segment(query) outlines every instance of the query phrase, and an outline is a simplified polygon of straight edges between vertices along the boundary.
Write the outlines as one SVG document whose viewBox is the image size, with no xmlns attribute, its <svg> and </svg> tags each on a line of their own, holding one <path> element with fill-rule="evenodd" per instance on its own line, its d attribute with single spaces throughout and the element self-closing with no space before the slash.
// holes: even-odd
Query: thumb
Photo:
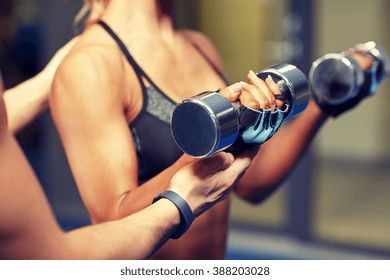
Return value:
<svg viewBox="0 0 390 280">
<path fill-rule="evenodd" d="M 234 158 L 232 154 L 224 152 L 220 152 L 213 155 L 213 156 L 200 159 L 196 162 L 193 164 L 197 165 L 197 169 L 201 176 L 214 174 L 215 173 L 221 170 L 227 169 L 227 168 L 231 166 L 234 161 Z"/>
<path fill-rule="evenodd" d="M 239 178 L 244 174 L 246 170 L 250 165 L 252 161 L 257 154 L 260 148 L 260 146 L 255 146 L 251 148 L 243 152 L 243 153 L 236 157 L 233 163 L 229 168 L 230 172 L 232 172 L 232 174 L 237 174 L 235 175 Z"/>
</svg>

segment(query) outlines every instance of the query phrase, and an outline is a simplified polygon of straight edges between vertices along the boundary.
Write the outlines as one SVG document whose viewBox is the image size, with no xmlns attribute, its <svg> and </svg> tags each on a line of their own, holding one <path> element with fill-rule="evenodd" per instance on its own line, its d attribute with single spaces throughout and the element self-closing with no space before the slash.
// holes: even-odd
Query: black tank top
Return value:
<svg viewBox="0 0 390 280">
<path fill-rule="evenodd" d="M 135 145 L 138 162 L 138 180 L 140 184 L 150 179 L 174 163 L 182 154 L 182 152 L 175 143 L 170 130 L 170 117 L 176 103 L 165 94 L 159 88 L 150 78 L 136 62 L 120 39 L 106 23 L 99 21 L 98 24 L 102 26 L 111 36 L 116 42 L 134 70 L 141 85 L 143 97 L 143 106 L 140 113 L 137 116 L 129 125 Z M 194 46 L 226 83 L 226 80 L 222 74 L 195 43 Z M 144 79 L 148 80 L 149 86 L 145 87 Z"/>
</svg>

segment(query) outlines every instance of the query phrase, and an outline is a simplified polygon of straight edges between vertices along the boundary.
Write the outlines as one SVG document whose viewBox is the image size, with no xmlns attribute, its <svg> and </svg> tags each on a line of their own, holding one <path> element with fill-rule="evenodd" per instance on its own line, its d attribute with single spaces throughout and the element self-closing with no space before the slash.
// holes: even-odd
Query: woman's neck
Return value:
<svg viewBox="0 0 390 280">
<path fill-rule="evenodd" d="M 165 37 L 169 38 L 173 33 L 174 29 L 172 21 L 172 0 L 111 0 L 108 5 L 102 16 L 102 20 L 106 21 L 116 32 L 123 33 L 132 32 L 130 33 L 139 32 L 145 34 L 150 34 L 156 37 L 156 34 L 160 34 Z"/>
</svg>

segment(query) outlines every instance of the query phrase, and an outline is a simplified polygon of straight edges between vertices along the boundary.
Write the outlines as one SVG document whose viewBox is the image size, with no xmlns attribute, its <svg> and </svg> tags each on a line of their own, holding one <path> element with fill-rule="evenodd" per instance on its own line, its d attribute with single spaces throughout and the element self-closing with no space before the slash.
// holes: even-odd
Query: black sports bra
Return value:
<svg viewBox="0 0 390 280">
<path fill-rule="evenodd" d="M 142 69 L 130 54 L 126 47 L 120 39 L 106 23 L 99 21 L 98 24 L 102 26 L 111 36 L 116 42 L 134 70 L 141 85 L 143 96 L 143 106 L 140 113 L 137 116 L 129 125 L 133 138 L 136 149 L 138 162 L 138 180 L 140 185 L 171 165 L 182 155 L 182 151 L 178 148 L 172 136 L 170 128 L 170 117 L 176 103 L 165 94 L 159 88 Z M 194 46 L 221 77 L 226 81 L 223 75 L 197 45 L 193 44 Z M 151 86 L 145 87 L 144 79 L 146 79 Z"/>
</svg>

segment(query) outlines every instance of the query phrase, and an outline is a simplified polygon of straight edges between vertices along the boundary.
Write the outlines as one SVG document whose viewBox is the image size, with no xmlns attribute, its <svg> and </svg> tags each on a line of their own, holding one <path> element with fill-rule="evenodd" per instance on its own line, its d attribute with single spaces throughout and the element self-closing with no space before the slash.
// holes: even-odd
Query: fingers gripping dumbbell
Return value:
<svg viewBox="0 0 390 280">
<path fill-rule="evenodd" d="M 248 145 L 260 144 L 272 136 L 277 130 L 285 119 L 291 118 L 302 112 L 306 107 L 310 98 L 309 84 L 304 74 L 295 66 L 288 64 L 279 64 L 256 73 L 258 77 L 264 80 L 270 75 L 280 89 L 285 105 L 274 112 L 270 110 L 255 110 L 244 106 L 238 102 L 230 102 L 223 96 L 217 92 L 204 92 L 183 101 L 176 106 L 171 116 L 171 129 L 174 140 L 182 151 L 193 157 L 208 157 L 219 151 L 229 148 L 237 152 L 244 149 Z"/>
<path fill-rule="evenodd" d="M 378 85 L 389 76 L 390 68 L 390 61 L 385 51 L 373 41 L 362 44 L 359 44 L 347 51 L 340 53 L 333 53 L 327 54 L 315 61 L 312 65 L 309 75 L 309 79 L 313 96 L 316 101 L 324 112 L 335 117 L 358 104 L 364 98 L 375 94 Z"/>
</svg>

